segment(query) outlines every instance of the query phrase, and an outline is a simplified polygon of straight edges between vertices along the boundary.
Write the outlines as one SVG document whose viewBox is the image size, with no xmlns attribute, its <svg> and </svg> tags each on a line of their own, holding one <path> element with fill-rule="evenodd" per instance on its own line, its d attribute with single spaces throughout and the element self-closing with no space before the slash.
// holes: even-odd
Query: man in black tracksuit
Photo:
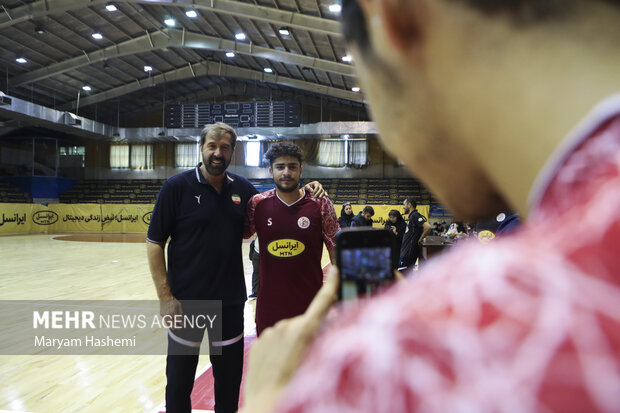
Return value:
<svg viewBox="0 0 620 413">
<path fill-rule="evenodd" d="M 374 209 L 370 206 L 365 206 L 362 212 L 361 212 L 352 219 L 351 227 L 357 227 L 368 226 L 372 227 L 373 223 L 372 217 L 374 214 Z"/>
<path fill-rule="evenodd" d="M 406 198 L 403 203 L 404 214 L 409 214 L 406 230 L 403 238 L 398 268 L 406 268 L 405 272 L 413 267 L 418 259 L 422 257 L 422 249 L 421 242 L 431 230 L 431 227 L 424 216 L 419 213 L 416 209 L 416 202 L 411 198 Z"/>
</svg>

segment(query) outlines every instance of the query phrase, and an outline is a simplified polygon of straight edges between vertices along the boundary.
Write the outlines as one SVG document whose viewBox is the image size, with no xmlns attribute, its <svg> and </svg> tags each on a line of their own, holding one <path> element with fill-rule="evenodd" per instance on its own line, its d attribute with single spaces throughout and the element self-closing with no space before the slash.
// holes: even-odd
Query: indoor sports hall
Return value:
<svg viewBox="0 0 620 413">
<path fill-rule="evenodd" d="M 354 63 L 346 49 L 339 21 L 339 0 L 127 0 L 2 0 L 0 14 L 0 294 L 2 326 L 23 326 L 19 308 L 25 302 L 53 306 L 54 302 L 89 303 L 137 302 L 158 300 L 147 260 L 146 235 L 157 196 L 166 179 L 194 168 L 202 159 L 199 136 L 204 125 L 222 122 L 236 129 L 238 137 L 227 171 L 246 177 L 260 193 L 276 187 L 263 156 L 275 142 L 292 141 L 304 151 L 302 182 L 320 181 L 340 218 L 344 204 L 351 204 L 354 216 L 370 205 L 374 208 L 373 227 L 384 228 L 391 210 L 403 211 L 403 200 L 411 198 L 434 231 L 424 252 L 429 256 L 451 247 L 454 240 L 469 233 L 492 239 L 497 221 L 480 226 L 460 222 L 449 232 L 453 219 L 427 188 L 392 154 L 382 148 L 354 72 Z M 0 412 L 165 412 L 166 353 L 62 353 L 60 344 L 39 352 L 16 347 L 17 336 L 34 333 L 27 321 L 25 330 L 0 335 Z M 208 356 L 199 360 L 192 396 L 192 411 L 205 412 L 214 410 L 213 378 Z M 246 301 L 244 341 L 246 357 L 256 336 L 254 317 L 256 299 Z M 243 240 L 242 252 L 247 294 L 251 294 L 253 266 L 249 256 L 249 240 Z M 442 153 L 430 153 L 429 157 L 441 164 Z M 324 250 L 321 266 L 328 267 L 330 258 Z"/>
</svg>

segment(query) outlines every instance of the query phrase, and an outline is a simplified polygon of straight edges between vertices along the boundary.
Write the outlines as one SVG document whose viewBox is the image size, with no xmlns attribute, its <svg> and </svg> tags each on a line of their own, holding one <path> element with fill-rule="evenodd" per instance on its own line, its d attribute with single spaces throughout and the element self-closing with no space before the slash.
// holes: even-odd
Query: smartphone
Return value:
<svg viewBox="0 0 620 413">
<path fill-rule="evenodd" d="M 353 227 L 341 231 L 336 237 L 336 260 L 340 273 L 340 282 L 338 297 L 340 301 L 353 300 L 369 297 L 394 281 L 394 270 L 398 260 L 394 235 L 390 230 Z"/>
</svg>

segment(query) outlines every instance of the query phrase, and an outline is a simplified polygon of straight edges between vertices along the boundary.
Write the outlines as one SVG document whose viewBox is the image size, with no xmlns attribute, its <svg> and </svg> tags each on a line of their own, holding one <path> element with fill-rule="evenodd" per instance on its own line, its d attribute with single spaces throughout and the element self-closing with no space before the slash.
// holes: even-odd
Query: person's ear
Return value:
<svg viewBox="0 0 620 413">
<path fill-rule="evenodd" d="M 362 0 L 362 7 L 368 14 L 370 3 L 375 3 L 374 7 L 375 17 L 370 18 L 371 25 L 381 24 L 386 39 L 397 51 L 402 52 L 409 51 L 419 45 L 424 36 L 428 22 L 428 15 L 427 11 L 426 0 Z M 372 30 L 376 30 L 374 26 Z"/>
<path fill-rule="evenodd" d="M 269 172 L 272 177 L 273 177 L 273 172 L 272 167 L 269 167 Z"/>
</svg>

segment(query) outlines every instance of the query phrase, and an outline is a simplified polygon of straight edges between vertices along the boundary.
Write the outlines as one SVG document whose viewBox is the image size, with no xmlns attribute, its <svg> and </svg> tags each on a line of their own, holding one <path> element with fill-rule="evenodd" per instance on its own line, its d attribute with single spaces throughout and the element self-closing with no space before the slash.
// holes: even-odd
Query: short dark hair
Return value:
<svg viewBox="0 0 620 413">
<path fill-rule="evenodd" d="M 526 24 L 558 16 L 569 11 L 574 4 L 575 0 L 451 0 L 449 1 L 463 3 L 488 14 L 498 14 L 503 13 L 509 15 L 517 23 Z M 366 55 L 371 52 L 367 25 L 361 8 L 357 0 L 342 0 L 342 9 L 341 14 L 344 37 L 347 43 L 356 45 L 362 54 Z M 599 0 L 611 4 L 620 7 L 620 0 Z"/>
<path fill-rule="evenodd" d="M 211 136 L 215 138 L 220 138 L 226 134 L 230 134 L 232 139 L 231 142 L 233 149 L 234 149 L 236 143 L 237 137 L 236 131 L 230 126 L 224 123 L 219 122 L 214 124 L 207 124 L 202 130 L 200 136 L 200 146 L 203 147 L 207 135 Z"/>
<path fill-rule="evenodd" d="M 417 206 L 417 204 L 414 198 L 408 197 L 410 198 L 407 198 L 403 201 L 407 204 L 411 204 L 415 209 Z"/>
<path fill-rule="evenodd" d="M 347 43 L 356 45 L 362 54 L 368 53 L 369 49 L 369 35 L 363 12 L 357 0 L 342 0 L 341 17 L 344 37 Z"/>
<path fill-rule="evenodd" d="M 284 156 L 289 156 L 296 157 L 301 165 L 302 161 L 303 153 L 301 149 L 295 144 L 291 142 L 278 142 L 273 144 L 265 154 L 264 156 L 271 166 L 277 158 Z"/>
<path fill-rule="evenodd" d="M 374 216 L 374 212 L 375 214 L 373 207 L 369 206 L 365 206 L 362 212 L 362 214 L 370 213 L 371 216 Z"/>
</svg>

